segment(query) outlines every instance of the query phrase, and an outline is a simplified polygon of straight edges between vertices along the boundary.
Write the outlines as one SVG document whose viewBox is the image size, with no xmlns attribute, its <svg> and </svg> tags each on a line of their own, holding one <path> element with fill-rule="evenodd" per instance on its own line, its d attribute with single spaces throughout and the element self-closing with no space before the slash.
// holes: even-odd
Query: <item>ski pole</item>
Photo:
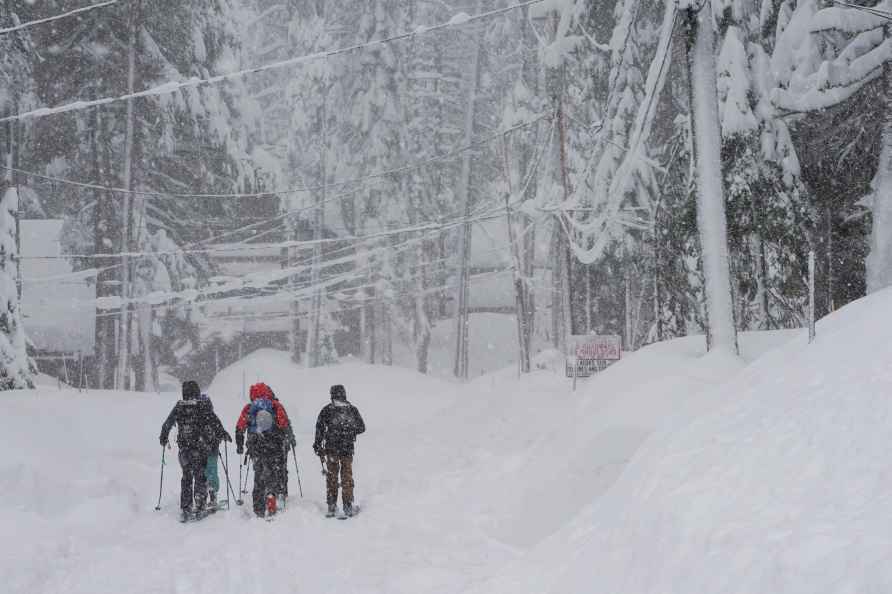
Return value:
<svg viewBox="0 0 892 594">
<path fill-rule="evenodd" d="M 296 474 L 298 482 L 299 490 L 300 497 L 303 498 L 302 486 L 300 478 L 299 467 L 296 458 L 296 452 L 293 445 L 292 447 L 292 452 L 296 470 Z"/>
<path fill-rule="evenodd" d="M 224 469 L 226 473 L 228 489 L 227 492 L 227 509 L 231 508 L 230 507 L 230 491 L 234 495 L 229 476 L 228 467 L 228 442 L 224 441 L 224 452 L 225 456 L 224 461 Z"/>
<path fill-rule="evenodd" d="M 228 450 L 227 448 L 223 464 L 224 464 L 224 470 L 226 475 L 227 487 L 228 487 L 226 499 L 227 505 L 227 509 L 229 509 L 230 499 L 230 492 L 233 492 L 234 496 L 234 491 L 232 487 L 228 471 Z M 218 457 L 220 456 L 219 449 L 218 451 Z"/>
<path fill-rule="evenodd" d="M 165 457 L 166 451 L 164 445 L 162 445 L 162 454 L 160 474 L 159 492 L 159 496 L 157 506 L 156 504 L 155 510 L 158 511 L 161 509 L 161 502 L 163 487 L 163 478 L 165 462 Z"/>
<path fill-rule="evenodd" d="M 241 491 L 242 487 L 242 460 L 240 456 L 239 461 L 239 479 L 238 483 L 240 488 L 237 498 L 236 502 L 239 506 L 243 504 L 243 501 L 241 497 L 242 493 Z"/>
</svg>

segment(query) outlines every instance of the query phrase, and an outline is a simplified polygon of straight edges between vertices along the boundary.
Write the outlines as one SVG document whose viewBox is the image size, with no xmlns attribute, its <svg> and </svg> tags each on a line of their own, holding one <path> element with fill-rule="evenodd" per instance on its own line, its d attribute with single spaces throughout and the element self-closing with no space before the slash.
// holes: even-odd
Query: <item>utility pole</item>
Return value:
<svg viewBox="0 0 892 594">
<path fill-rule="evenodd" d="M 470 150 L 463 153 L 458 195 L 462 205 L 462 212 L 465 219 L 461 229 L 459 253 L 459 279 L 456 322 L 456 341 L 454 375 L 461 379 L 469 379 L 469 299 L 471 244 L 472 225 L 470 221 L 472 202 L 470 189 L 472 169 L 472 155 Z M 466 147 L 472 142 L 476 115 L 476 104 L 480 81 L 480 65 L 483 41 L 483 28 L 478 31 L 471 64 L 468 98 L 464 126 L 464 139 Z M 477 1 L 477 13 L 482 11 L 482 1 Z"/>
<path fill-rule="evenodd" d="M 126 123 L 123 180 L 124 184 L 122 245 L 121 330 L 119 337 L 119 388 L 125 390 L 129 389 L 130 347 L 130 311 L 131 281 L 129 252 L 130 248 L 132 209 L 131 195 L 134 130 L 134 116 L 133 109 L 134 99 L 129 97 L 126 106 Z M 128 67 L 127 90 L 128 96 L 134 93 L 135 73 L 136 31 L 140 1 L 131 3 L 128 24 L 129 33 L 128 40 Z"/>
</svg>

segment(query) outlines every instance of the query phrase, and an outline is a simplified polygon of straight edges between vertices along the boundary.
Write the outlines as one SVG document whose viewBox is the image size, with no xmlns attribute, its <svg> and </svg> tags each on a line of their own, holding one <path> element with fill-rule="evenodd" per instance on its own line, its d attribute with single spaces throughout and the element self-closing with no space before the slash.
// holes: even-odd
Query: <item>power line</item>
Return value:
<svg viewBox="0 0 892 594">
<path fill-rule="evenodd" d="M 176 198 L 189 199 L 224 199 L 269 197 L 296 193 L 321 191 L 361 182 L 378 179 L 411 171 L 440 161 L 447 160 L 486 144 L 503 135 L 535 124 L 550 117 L 551 113 L 545 112 L 532 119 L 499 131 L 467 145 L 455 148 L 450 151 L 432 156 L 413 163 L 402 165 L 392 169 L 375 172 L 361 177 L 312 186 L 304 186 L 250 193 L 209 194 L 195 193 L 170 193 L 151 191 L 132 190 L 92 183 L 75 181 L 46 175 L 0 164 L 0 169 L 51 182 L 78 188 L 110 192 L 117 194 L 127 194 L 168 199 Z M 316 207 L 312 206 L 308 210 Z"/>
<path fill-rule="evenodd" d="M 892 21 L 892 13 L 878 9 L 874 7 L 870 7 L 853 4 L 839 0 L 830 0 L 835 4 L 847 8 L 858 10 L 887 20 Z"/>
<path fill-rule="evenodd" d="M 182 81 L 169 81 L 160 85 L 134 93 L 85 101 L 78 101 L 54 107 L 44 107 L 0 119 L 0 123 L 31 118 L 38 118 L 56 114 L 82 110 L 98 106 L 139 98 L 169 94 L 184 88 L 202 87 L 216 84 L 248 75 L 316 61 L 425 34 L 450 28 L 454 28 L 543 2 L 546 0 L 530 0 L 521 3 L 473 15 L 462 13 L 454 16 L 448 21 L 430 26 L 420 26 L 412 30 L 388 37 L 344 47 L 291 58 L 256 67 L 227 73 L 203 79 L 195 77 Z"/>
<path fill-rule="evenodd" d="M 53 16 L 24 23 L 5 28 L 0 28 L 0 34 L 6 34 L 18 31 L 38 25 L 48 23 L 89 11 L 119 3 L 122 0 L 109 0 L 103 2 L 75 9 L 68 12 Z"/>
</svg>

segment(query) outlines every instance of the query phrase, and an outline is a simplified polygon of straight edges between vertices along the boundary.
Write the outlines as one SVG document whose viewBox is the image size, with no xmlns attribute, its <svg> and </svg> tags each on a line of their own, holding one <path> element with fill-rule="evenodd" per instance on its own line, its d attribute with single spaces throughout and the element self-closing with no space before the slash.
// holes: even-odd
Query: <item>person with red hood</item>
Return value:
<svg viewBox="0 0 892 594">
<path fill-rule="evenodd" d="M 277 510 L 277 497 L 283 490 L 280 479 L 281 475 L 281 456 L 290 422 L 283 406 L 274 397 L 272 389 L 264 383 L 258 383 L 250 386 L 250 396 L 251 402 L 244 407 L 237 422 L 235 439 L 238 454 L 243 454 L 245 445 L 245 435 L 247 431 L 247 451 L 252 460 L 254 469 L 253 508 L 256 516 L 274 515 Z"/>
</svg>

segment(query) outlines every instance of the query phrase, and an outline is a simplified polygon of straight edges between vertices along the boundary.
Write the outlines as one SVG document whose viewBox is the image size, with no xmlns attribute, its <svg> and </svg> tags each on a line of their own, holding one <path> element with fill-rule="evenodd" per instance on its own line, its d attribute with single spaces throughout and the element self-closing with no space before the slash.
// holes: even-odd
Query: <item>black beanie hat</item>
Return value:
<svg viewBox="0 0 892 594">
<path fill-rule="evenodd" d="M 184 400 L 197 399 L 200 395 L 200 388 L 197 382 L 191 380 L 182 383 L 182 395 Z"/>
<path fill-rule="evenodd" d="M 330 389 L 330 395 L 333 400 L 346 400 L 346 391 L 344 385 L 333 385 Z"/>
</svg>

